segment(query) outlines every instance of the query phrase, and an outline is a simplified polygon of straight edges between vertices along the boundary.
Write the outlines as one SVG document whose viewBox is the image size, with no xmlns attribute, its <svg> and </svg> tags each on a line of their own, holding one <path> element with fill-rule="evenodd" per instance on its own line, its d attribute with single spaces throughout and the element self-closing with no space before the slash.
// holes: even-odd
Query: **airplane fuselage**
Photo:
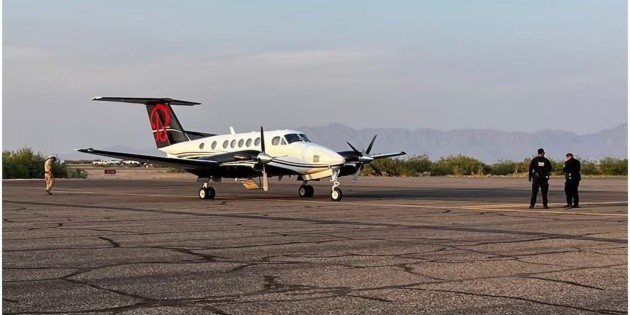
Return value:
<svg viewBox="0 0 630 315">
<path fill-rule="evenodd" d="M 267 164 L 271 169 L 288 170 L 288 174 L 304 175 L 306 179 L 317 179 L 330 176 L 331 169 L 340 167 L 345 163 L 345 159 L 336 152 L 325 147 L 311 142 L 304 133 L 293 130 L 277 130 L 273 131 L 264 131 L 266 153 L 274 159 Z M 261 151 L 261 141 L 260 132 L 250 132 L 248 133 L 240 133 L 217 135 L 174 144 L 160 149 L 169 157 L 189 159 L 210 158 L 224 154 L 249 150 Z M 255 168 L 257 163 L 249 159 L 242 161 L 225 162 L 225 166 L 235 166 Z M 227 177 L 238 177 L 239 173 L 234 176 L 224 176 Z M 255 169 L 252 174 L 256 173 Z"/>
</svg>

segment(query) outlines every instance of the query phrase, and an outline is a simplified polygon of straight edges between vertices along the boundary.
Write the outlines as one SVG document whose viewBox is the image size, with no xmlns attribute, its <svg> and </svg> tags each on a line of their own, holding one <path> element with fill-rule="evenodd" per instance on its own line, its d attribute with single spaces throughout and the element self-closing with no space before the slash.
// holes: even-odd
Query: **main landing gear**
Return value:
<svg viewBox="0 0 630 315">
<path fill-rule="evenodd" d="M 300 186 L 298 192 L 300 197 L 313 197 L 314 193 L 314 190 L 313 186 L 305 184 L 308 182 L 304 181 L 304 184 Z"/>
<path fill-rule="evenodd" d="M 199 191 L 199 198 L 202 199 L 214 199 L 216 194 L 215 189 L 212 187 L 208 186 L 207 182 L 206 184 L 205 182 L 201 187 Z"/>
</svg>

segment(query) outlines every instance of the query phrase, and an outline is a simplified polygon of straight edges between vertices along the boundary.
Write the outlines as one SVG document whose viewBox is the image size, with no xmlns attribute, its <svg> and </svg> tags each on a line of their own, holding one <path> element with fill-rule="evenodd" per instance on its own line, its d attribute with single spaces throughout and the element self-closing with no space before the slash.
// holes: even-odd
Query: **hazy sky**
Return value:
<svg viewBox="0 0 630 315">
<path fill-rule="evenodd" d="M 48 1 L 4 0 L 3 5 L 3 150 L 28 146 L 43 153 L 63 153 L 79 147 L 103 148 L 116 144 L 146 148 L 153 145 L 145 109 L 142 105 L 92 102 L 94 96 L 168 97 L 204 103 L 200 106 L 175 109 L 185 129 L 219 133 L 227 132 L 231 125 L 238 131 L 254 131 L 262 125 L 269 129 L 324 125 L 335 121 L 357 129 L 370 127 L 427 128 L 446 130 L 469 128 L 532 132 L 553 128 L 582 134 L 593 133 L 627 122 L 627 13 L 627 0 L 523 0 L 343 1 L 139 1 L 129 0 L 87 1 Z"/>
</svg>

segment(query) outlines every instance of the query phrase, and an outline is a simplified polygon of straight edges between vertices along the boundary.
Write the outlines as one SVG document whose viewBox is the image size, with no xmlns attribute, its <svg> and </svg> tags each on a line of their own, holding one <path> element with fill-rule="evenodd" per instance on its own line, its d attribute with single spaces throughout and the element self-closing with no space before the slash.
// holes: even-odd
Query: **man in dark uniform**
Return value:
<svg viewBox="0 0 630 315">
<path fill-rule="evenodd" d="M 545 152 L 541 147 L 538 151 L 538 156 L 536 157 L 530 162 L 528 176 L 529 181 L 532 182 L 532 191 L 529 209 L 533 209 L 536 202 L 539 187 L 542 193 L 543 205 L 545 209 L 548 209 L 548 200 L 547 196 L 549 188 L 549 175 L 551 174 L 552 168 L 551 162 L 546 158 L 544 156 Z"/>
<path fill-rule="evenodd" d="M 579 200 L 578 189 L 579 183 L 581 179 L 581 165 L 579 161 L 573 157 L 573 153 L 566 153 L 566 161 L 563 168 L 563 173 L 565 173 L 565 191 L 567 203 L 565 209 L 575 208 L 579 208 Z"/>
</svg>

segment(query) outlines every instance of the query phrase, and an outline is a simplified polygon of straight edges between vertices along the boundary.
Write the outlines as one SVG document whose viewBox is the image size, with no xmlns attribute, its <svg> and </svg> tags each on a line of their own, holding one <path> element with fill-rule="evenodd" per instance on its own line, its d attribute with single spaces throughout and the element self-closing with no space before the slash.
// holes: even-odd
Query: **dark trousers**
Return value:
<svg viewBox="0 0 630 315">
<path fill-rule="evenodd" d="M 578 190 L 579 182 L 575 181 L 566 181 L 565 184 L 565 191 L 567 203 L 567 205 L 577 207 L 575 206 L 579 206 L 579 197 Z"/>
<path fill-rule="evenodd" d="M 530 206 L 534 206 L 536 202 L 538 191 L 540 189 L 542 193 L 543 206 L 547 206 L 548 204 L 548 196 L 547 198 L 549 188 L 549 184 L 547 180 L 536 180 L 532 181 L 532 191 L 530 203 Z"/>
</svg>

